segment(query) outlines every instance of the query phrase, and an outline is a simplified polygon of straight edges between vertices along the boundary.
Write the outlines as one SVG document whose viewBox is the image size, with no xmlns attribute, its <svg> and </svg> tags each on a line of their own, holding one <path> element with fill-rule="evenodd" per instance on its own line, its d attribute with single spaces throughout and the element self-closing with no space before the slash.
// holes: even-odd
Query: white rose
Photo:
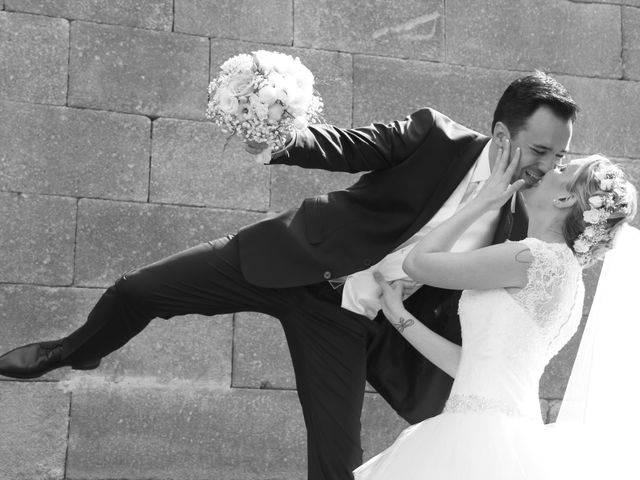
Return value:
<svg viewBox="0 0 640 480">
<path fill-rule="evenodd" d="M 280 120 L 283 114 L 284 110 L 283 106 L 277 103 L 275 103 L 268 108 L 268 114 L 269 118 L 276 121 Z"/>
<path fill-rule="evenodd" d="M 589 204 L 594 208 L 599 208 L 603 206 L 604 202 L 602 197 L 598 195 L 594 195 L 596 196 L 591 196 L 588 200 Z"/>
<path fill-rule="evenodd" d="M 300 69 L 296 73 L 296 83 L 297 85 L 305 95 L 311 95 L 313 91 L 314 79 L 313 75 L 307 68 L 300 64 Z"/>
<path fill-rule="evenodd" d="M 291 57 L 282 53 L 278 60 L 274 68 L 276 71 L 286 76 L 291 75 L 296 71 L 296 67 L 295 60 Z"/>
<path fill-rule="evenodd" d="M 590 238 L 594 238 L 596 234 L 596 230 L 594 226 L 593 225 L 589 225 L 591 226 L 586 227 L 584 231 L 584 236 Z"/>
<path fill-rule="evenodd" d="M 219 89 L 216 94 L 217 99 L 219 108 L 222 111 L 229 114 L 234 113 L 238 110 L 238 100 L 229 89 Z"/>
<path fill-rule="evenodd" d="M 249 94 L 252 90 L 252 86 L 254 78 L 253 74 L 247 73 L 241 73 L 234 76 L 229 80 L 228 84 L 228 88 L 236 95 L 245 95 Z"/>
<path fill-rule="evenodd" d="M 600 215 L 598 211 L 594 209 L 593 209 L 588 210 L 583 212 L 583 217 L 584 221 L 591 224 L 595 224 L 599 223 L 600 219 Z"/>
<path fill-rule="evenodd" d="M 253 65 L 253 60 L 251 56 L 247 54 L 241 54 L 230 58 L 223 63 L 220 68 L 224 72 L 228 73 L 233 74 L 240 71 L 250 71 Z"/>
<path fill-rule="evenodd" d="M 575 251 L 579 253 L 587 253 L 589 250 L 590 246 L 585 240 L 578 238 L 574 243 L 574 251 Z"/>
<path fill-rule="evenodd" d="M 287 108 L 292 114 L 292 115 L 296 117 L 305 114 L 308 108 L 308 101 L 304 96 L 298 95 L 289 99 L 288 103 Z"/>
<path fill-rule="evenodd" d="M 277 68 L 277 67 L 281 61 L 280 54 L 276 52 L 263 50 L 253 52 L 253 57 L 257 65 L 265 72 L 269 72 Z"/>
<path fill-rule="evenodd" d="M 269 84 L 276 88 L 282 87 L 284 85 L 285 81 L 285 77 L 284 77 L 280 74 L 274 71 L 270 72 L 267 76 L 267 80 Z"/>
<path fill-rule="evenodd" d="M 275 87 L 276 95 L 276 99 L 280 101 L 281 103 L 286 104 L 288 103 L 289 97 L 289 96 L 287 92 L 282 86 L 276 85 Z"/>
<path fill-rule="evenodd" d="M 276 101 L 277 97 L 277 91 L 272 85 L 268 85 L 261 88 L 258 93 L 258 96 L 261 102 L 267 105 L 271 105 Z"/>
</svg>

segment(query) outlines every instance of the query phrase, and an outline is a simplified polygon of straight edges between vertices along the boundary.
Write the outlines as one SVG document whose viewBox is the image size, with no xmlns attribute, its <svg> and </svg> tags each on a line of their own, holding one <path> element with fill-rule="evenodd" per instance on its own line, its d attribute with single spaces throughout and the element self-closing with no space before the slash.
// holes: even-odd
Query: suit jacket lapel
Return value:
<svg viewBox="0 0 640 480">
<path fill-rule="evenodd" d="M 482 135 L 478 135 L 471 138 L 469 142 L 460 147 L 450 161 L 451 165 L 449 171 L 441 177 L 437 187 L 434 191 L 427 204 L 421 213 L 397 243 L 398 246 L 408 239 L 427 223 L 428 223 L 444 204 L 464 178 L 477 159 L 490 138 Z"/>
</svg>

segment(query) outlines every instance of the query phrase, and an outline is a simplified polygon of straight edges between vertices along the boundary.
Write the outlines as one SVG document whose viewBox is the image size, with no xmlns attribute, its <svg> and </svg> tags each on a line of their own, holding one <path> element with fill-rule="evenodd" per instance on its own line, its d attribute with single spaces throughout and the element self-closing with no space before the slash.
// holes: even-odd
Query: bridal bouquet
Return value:
<svg viewBox="0 0 640 480">
<path fill-rule="evenodd" d="M 301 63 L 299 58 L 276 52 L 260 50 L 247 54 L 241 54 L 230 58 L 221 65 L 218 77 L 210 83 L 208 88 L 209 98 L 206 115 L 226 133 L 239 134 L 244 141 L 266 144 L 267 148 L 262 152 L 257 160 L 267 164 L 273 151 L 284 148 L 288 135 L 295 129 L 302 130 L 311 122 L 319 121 L 322 108 L 322 100 L 314 89 L 314 78 L 310 70 Z"/>
</svg>

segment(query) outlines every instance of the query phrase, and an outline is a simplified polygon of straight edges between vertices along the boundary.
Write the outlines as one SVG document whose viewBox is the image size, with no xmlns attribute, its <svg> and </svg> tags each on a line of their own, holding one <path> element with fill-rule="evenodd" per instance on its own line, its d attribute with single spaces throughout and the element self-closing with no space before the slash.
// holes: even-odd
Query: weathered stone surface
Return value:
<svg viewBox="0 0 640 480">
<path fill-rule="evenodd" d="M 624 74 L 624 79 L 629 79 L 640 80 L 640 9 L 634 8 L 622 8 L 622 26 L 623 44 L 622 55 Z M 640 5 L 640 1 L 637 3 Z"/>
<path fill-rule="evenodd" d="M 339 52 L 330 52 L 317 50 L 268 45 L 263 44 L 222 39 L 211 39 L 211 68 L 210 77 L 215 78 L 219 73 L 219 66 L 230 57 L 243 53 L 249 53 L 256 50 L 274 50 L 295 57 L 299 57 L 301 61 L 313 74 L 316 82 L 315 87 L 323 99 L 324 104 L 323 117 L 327 123 L 343 127 L 351 127 L 353 78 L 352 55 Z"/>
<path fill-rule="evenodd" d="M 239 141 L 230 142 L 224 149 L 228 135 L 219 131 L 213 123 L 209 123 L 164 119 L 160 119 L 154 122 L 153 131 L 153 152 L 151 172 L 151 190 L 150 199 L 155 202 L 210 206 L 236 209 L 267 210 L 269 203 L 269 168 L 256 163 L 252 155 L 246 152 Z"/>
<path fill-rule="evenodd" d="M 227 388 L 231 385 L 232 343 L 232 315 L 225 315 L 209 318 L 196 315 L 180 316 L 169 320 L 157 319 L 151 322 L 144 331 L 119 350 L 106 357 L 98 370 L 92 371 L 90 375 L 105 378 L 108 382 L 140 383 L 154 383 L 165 385 L 180 381 L 190 388 L 195 388 L 202 385 Z M 87 375 L 82 372 L 75 375 Z"/>
<path fill-rule="evenodd" d="M 115 24 L 159 30 L 172 30 L 172 0 L 140 0 L 133 2 L 126 0 L 113 0 L 106 2 L 95 0 L 7 0 L 6 9 L 71 19 L 87 20 L 93 22 Z"/>
<path fill-rule="evenodd" d="M 542 377 L 540 383 L 540 397 L 550 399 L 557 399 L 563 397 L 575 358 L 586 321 L 586 316 L 583 316 L 581 324 L 577 332 L 567 344 L 548 364 Z"/>
<path fill-rule="evenodd" d="M 261 219 L 261 215 L 244 212 L 235 212 L 188 207 L 179 207 L 91 200 L 80 200 L 79 205 L 77 242 L 76 249 L 76 284 L 86 286 L 108 286 L 122 274 L 134 268 L 140 267 L 190 247 L 236 232 L 238 228 Z"/>
<path fill-rule="evenodd" d="M 170 384 L 161 387 L 129 388 L 110 383 L 88 383 L 71 385 L 74 396 L 68 454 L 67 479 L 86 480 L 108 478 L 146 479 L 151 477 L 161 479 L 210 480 L 213 471 L 219 480 L 262 479 L 267 471 L 269 478 L 275 480 L 306 479 L 306 436 L 297 394 L 292 391 L 237 389 L 192 389 Z M 362 418 L 363 428 L 362 435 L 365 460 L 385 449 L 407 425 L 377 394 L 366 394 Z"/>
<path fill-rule="evenodd" d="M 280 165 L 273 165 L 272 169 L 271 184 L 271 210 L 281 210 L 298 206 L 304 198 L 333 191 L 342 189 L 354 183 L 359 178 L 360 174 L 351 174 L 339 172 L 330 172 L 318 170 L 312 170 Z"/>
<path fill-rule="evenodd" d="M 440 0 L 392 2 L 386 2 L 382 0 L 370 0 L 366 2 L 332 2 L 328 0 L 297 0 L 295 4 L 295 35 L 294 44 L 297 46 L 377 55 L 430 60 L 445 60 L 444 23 L 444 2 Z"/>
<path fill-rule="evenodd" d="M 263 314 L 252 312 L 243 312 L 235 315 L 233 373 L 232 386 L 237 387 L 243 387 L 267 389 L 271 388 L 282 389 L 296 389 L 296 383 L 290 354 L 284 333 L 278 320 Z M 373 388 L 367 383 L 364 391 L 373 392 Z"/>
<path fill-rule="evenodd" d="M 84 323 L 86 316 L 99 297 L 101 291 L 96 289 L 60 288 L 54 288 L 23 285 L 1 285 L 0 290 L 0 323 L 3 333 L 0 339 L 0 352 L 5 352 L 16 347 L 38 341 L 54 340 L 64 337 Z M 68 369 L 59 369 L 47 374 L 43 379 L 59 379 L 68 373 Z"/>
<path fill-rule="evenodd" d="M 640 0 L 568 0 L 574 3 L 597 3 L 615 5 L 623 5 L 640 7 Z"/>
<path fill-rule="evenodd" d="M 398 416 L 395 412 L 384 400 L 379 394 L 366 394 L 361 418 L 362 426 L 362 447 L 364 451 L 363 461 L 365 461 L 389 447 L 404 428 L 408 427 L 408 423 Z"/>
<path fill-rule="evenodd" d="M 447 1 L 447 61 L 456 64 L 473 65 L 512 70 L 541 70 L 591 76 L 618 78 L 622 72 L 620 54 L 621 49 L 620 8 L 614 6 L 579 4 L 546 0 L 531 3 L 524 0 L 482 0 L 471 2 L 460 0 Z"/>
<path fill-rule="evenodd" d="M 73 196 L 83 196 L 146 201 L 148 185 L 150 121 L 144 117 L 105 112 L 8 102 L 0 103 L 0 143 L 3 147 L 0 153 L 0 189 Z"/>
<path fill-rule="evenodd" d="M 206 0 L 174 0 L 175 20 L 175 31 L 200 35 L 262 42 L 273 44 L 291 45 L 293 38 L 293 0 L 247 0 L 240 2 L 232 0 L 221 0 L 214 2 Z"/>
<path fill-rule="evenodd" d="M 66 20 L 14 13 L 0 12 L 0 98 L 39 103 L 64 104 L 66 100 L 69 33 L 69 24 Z"/>
<path fill-rule="evenodd" d="M 235 314 L 233 374 L 232 384 L 234 387 L 295 389 L 296 385 L 292 363 L 285 336 L 279 321 L 273 317 L 253 312 L 244 312 Z"/>
<path fill-rule="evenodd" d="M 572 141 L 571 150 L 578 153 L 588 154 L 600 152 L 608 156 L 614 156 L 632 158 L 640 158 L 640 138 L 637 134 L 637 126 L 640 121 L 640 111 L 637 107 L 637 100 L 640 96 L 640 82 L 635 82 L 561 76 L 556 77 L 567 88 L 580 107 L 580 111 L 574 130 L 574 137 Z"/>
<path fill-rule="evenodd" d="M 521 75 L 521 73 L 468 67 L 461 67 L 395 59 L 357 56 L 354 60 L 354 126 L 362 126 L 374 121 L 389 121 L 403 118 L 410 113 L 422 107 L 432 107 L 468 127 L 484 133 L 489 133 L 494 110 L 499 98 L 510 82 Z"/>
<path fill-rule="evenodd" d="M 76 199 L 46 196 L 26 195 L 0 192 L 0 265 L 0 282 L 11 283 L 35 283 L 47 285 L 71 284 L 73 277 L 74 238 L 76 223 Z"/>
<path fill-rule="evenodd" d="M 53 383 L 34 383 L 0 382 L 0 432 L 0 480 L 26 479 L 31 480 L 63 480 L 65 471 L 66 444 L 68 429 L 70 396 L 63 393 Z"/>
<path fill-rule="evenodd" d="M 75 390 L 71 416 L 67 476 L 68 480 L 85 480 L 111 478 L 144 479 L 233 480 L 250 480 L 267 478 L 281 480 L 306 478 L 306 437 L 296 392 L 279 391 L 172 388 L 122 388 L 106 384 L 98 388 Z"/>
<path fill-rule="evenodd" d="M 204 38 L 170 33 L 78 22 L 74 22 L 71 31 L 70 71 L 69 86 L 69 105 L 143 114 L 151 116 L 168 116 L 182 118 L 203 119 L 206 105 L 206 89 L 208 78 L 208 40 Z"/>
</svg>

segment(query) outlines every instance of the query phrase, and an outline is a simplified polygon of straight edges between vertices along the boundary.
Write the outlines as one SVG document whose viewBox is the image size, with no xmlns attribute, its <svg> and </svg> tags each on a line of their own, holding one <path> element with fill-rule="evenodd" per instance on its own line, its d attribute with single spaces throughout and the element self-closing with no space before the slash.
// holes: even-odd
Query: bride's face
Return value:
<svg viewBox="0 0 640 480">
<path fill-rule="evenodd" d="M 553 200 L 566 198 L 569 194 L 569 187 L 577 176 L 581 168 L 580 167 L 585 163 L 585 159 L 576 159 L 566 164 L 557 163 L 553 168 L 546 173 L 540 183 L 530 189 L 522 191 L 527 206 L 548 209 L 555 208 Z"/>
</svg>

